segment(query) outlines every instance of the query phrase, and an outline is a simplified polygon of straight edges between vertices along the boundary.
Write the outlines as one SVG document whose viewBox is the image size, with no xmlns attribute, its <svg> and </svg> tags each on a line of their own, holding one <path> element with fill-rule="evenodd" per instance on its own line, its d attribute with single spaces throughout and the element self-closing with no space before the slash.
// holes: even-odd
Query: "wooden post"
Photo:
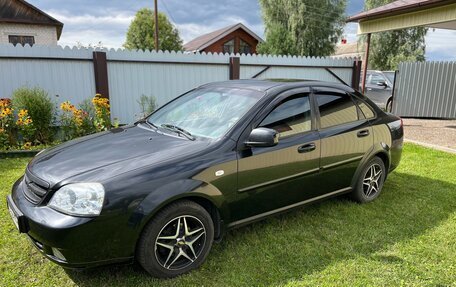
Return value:
<svg viewBox="0 0 456 287">
<path fill-rule="evenodd" d="M 369 52 L 371 36 L 371 32 L 367 34 L 366 47 L 364 59 L 363 68 L 362 87 L 362 93 L 365 93 L 365 88 L 367 71 L 368 63 Z"/>
<path fill-rule="evenodd" d="M 229 66 L 229 79 L 232 80 L 240 79 L 240 58 L 238 57 L 230 57 Z"/>
<path fill-rule="evenodd" d="M 158 51 L 159 49 L 159 40 L 158 33 L 159 35 L 158 17 L 158 7 L 157 0 L 154 0 L 154 18 L 155 24 L 154 22 L 155 30 L 154 34 L 155 33 L 154 37 L 155 43 L 155 50 Z"/>
<path fill-rule="evenodd" d="M 361 77 L 361 71 L 362 61 L 358 60 L 355 60 L 353 64 L 352 77 L 352 88 L 356 90 L 358 90 L 360 89 Z"/>
<path fill-rule="evenodd" d="M 94 51 L 93 54 L 93 63 L 94 67 L 95 81 L 96 93 L 98 93 L 102 95 L 102 97 L 107 98 L 109 99 L 109 95 L 108 74 L 107 67 L 106 52 Z"/>
</svg>

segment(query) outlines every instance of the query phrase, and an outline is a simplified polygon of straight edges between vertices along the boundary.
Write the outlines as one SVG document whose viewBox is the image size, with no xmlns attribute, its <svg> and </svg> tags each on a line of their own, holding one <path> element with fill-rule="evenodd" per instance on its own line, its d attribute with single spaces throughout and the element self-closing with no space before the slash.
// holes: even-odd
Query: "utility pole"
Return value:
<svg viewBox="0 0 456 287">
<path fill-rule="evenodd" d="M 159 42 L 158 35 L 159 31 L 158 22 L 158 3 L 157 5 L 158 0 L 154 0 L 154 10 L 155 26 L 155 33 L 154 37 L 155 43 L 155 50 L 158 51 L 159 49 Z"/>
</svg>

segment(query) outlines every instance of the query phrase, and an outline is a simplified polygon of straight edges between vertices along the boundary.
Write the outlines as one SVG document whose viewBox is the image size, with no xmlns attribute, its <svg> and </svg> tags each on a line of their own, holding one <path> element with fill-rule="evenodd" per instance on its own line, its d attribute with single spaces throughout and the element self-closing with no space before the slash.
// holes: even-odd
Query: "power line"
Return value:
<svg viewBox="0 0 456 287">
<path fill-rule="evenodd" d="M 160 2 L 164 4 L 163 5 L 167 13 L 171 19 L 176 25 L 177 23 L 171 13 L 169 9 L 167 8 L 166 1 L 164 1 Z"/>
</svg>

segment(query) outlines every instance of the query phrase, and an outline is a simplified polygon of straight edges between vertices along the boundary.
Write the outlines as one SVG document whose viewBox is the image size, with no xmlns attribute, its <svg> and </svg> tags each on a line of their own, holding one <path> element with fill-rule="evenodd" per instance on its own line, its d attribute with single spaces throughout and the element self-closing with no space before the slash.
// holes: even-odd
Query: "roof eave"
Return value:
<svg viewBox="0 0 456 287">
<path fill-rule="evenodd" d="M 454 3 L 454 0 L 432 0 L 424 3 L 420 2 L 402 6 L 397 8 L 393 8 L 376 12 L 369 14 L 368 11 L 364 11 L 350 17 L 345 22 L 358 22 L 380 18 L 385 15 L 392 16 L 399 14 L 403 14 L 413 12 L 420 10 L 424 8 L 428 8 L 438 6 L 443 6 L 450 3 Z M 374 9 L 380 8 L 382 6 L 375 8 Z"/>
</svg>

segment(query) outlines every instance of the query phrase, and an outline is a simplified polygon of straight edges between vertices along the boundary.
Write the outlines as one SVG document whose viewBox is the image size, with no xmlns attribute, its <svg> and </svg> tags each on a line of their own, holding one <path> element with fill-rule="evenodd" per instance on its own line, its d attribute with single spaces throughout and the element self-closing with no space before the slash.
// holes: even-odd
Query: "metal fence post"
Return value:
<svg viewBox="0 0 456 287">
<path fill-rule="evenodd" d="M 101 94 L 102 97 L 107 98 L 109 99 L 109 95 L 108 74 L 107 67 L 106 52 L 94 51 L 93 54 L 93 61 L 94 69 L 95 83 L 96 93 Z"/>
<path fill-rule="evenodd" d="M 359 90 L 360 88 L 361 72 L 362 62 L 361 60 L 355 60 L 353 64 L 352 77 L 352 88 L 356 90 Z"/>
<path fill-rule="evenodd" d="M 232 80 L 240 79 L 240 58 L 238 57 L 230 57 L 229 60 L 229 79 Z"/>
</svg>

